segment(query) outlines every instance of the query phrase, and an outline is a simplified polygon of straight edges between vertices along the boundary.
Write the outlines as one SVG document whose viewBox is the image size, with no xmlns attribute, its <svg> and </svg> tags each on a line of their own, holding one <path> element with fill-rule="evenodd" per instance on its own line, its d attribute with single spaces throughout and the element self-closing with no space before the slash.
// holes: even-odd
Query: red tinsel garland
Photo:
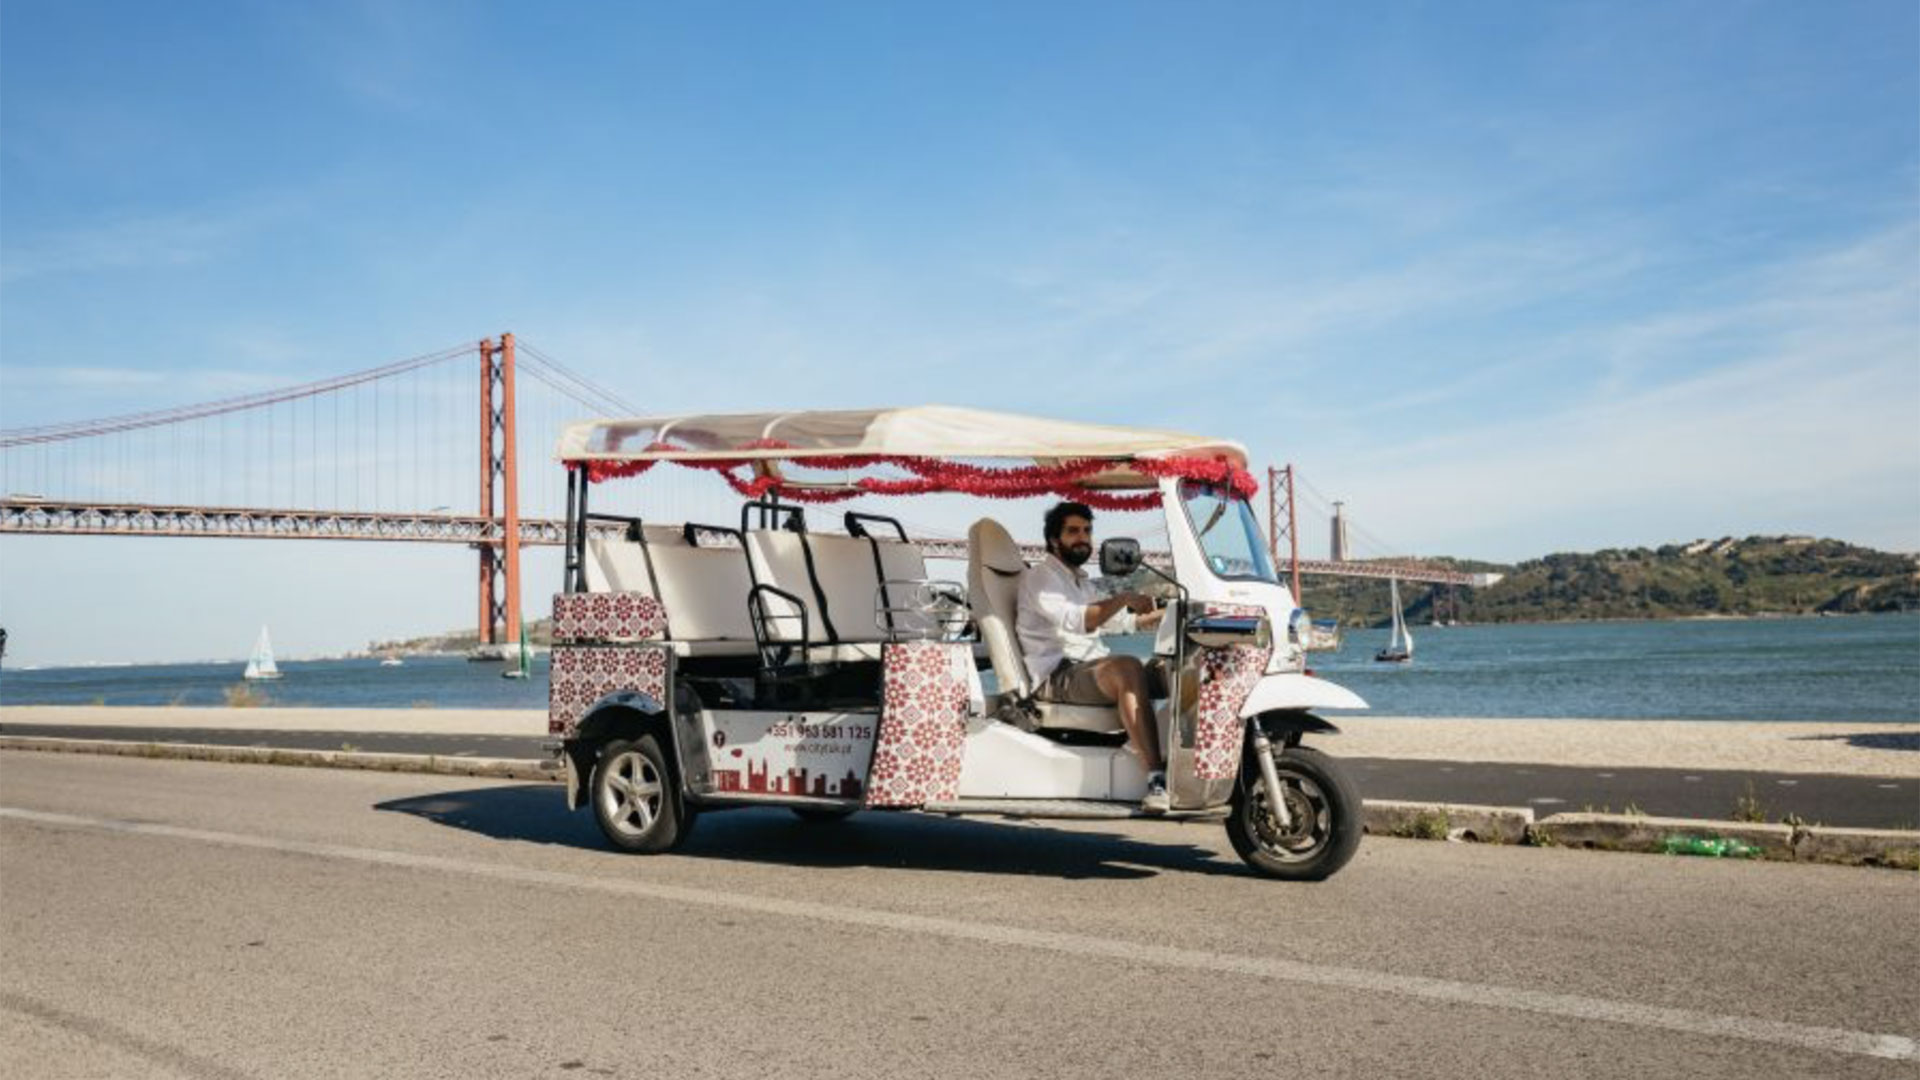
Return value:
<svg viewBox="0 0 1920 1080">
<path fill-rule="evenodd" d="M 840 455 L 783 459 L 790 464 L 816 469 L 849 470 L 891 464 L 914 475 L 906 478 L 863 477 L 840 489 L 822 489 L 786 484 L 775 476 L 743 477 L 737 471 L 750 464 L 750 459 L 736 458 L 676 461 L 682 466 L 713 471 L 740 495 L 754 500 L 771 494 L 805 503 L 837 503 L 865 495 L 894 496 L 955 492 L 990 498 L 1024 498 L 1051 494 L 1080 501 L 1103 510 L 1146 510 L 1158 505 L 1158 492 L 1123 493 L 1087 488 L 1080 481 L 1114 466 L 1114 462 L 1098 458 L 998 469 L 951 461 L 879 455 Z M 1130 468 L 1153 477 L 1186 479 L 1223 487 L 1246 499 L 1260 490 L 1254 477 L 1225 458 L 1178 457 L 1138 458 L 1126 462 Z M 569 462 L 567 467 L 583 469 L 590 482 L 643 474 L 658 460 Z M 741 446 L 742 450 L 794 448 L 780 440 L 762 439 Z M 683 451 L 687 449 L 656 441 L 645 452 Z"/>
</svg>

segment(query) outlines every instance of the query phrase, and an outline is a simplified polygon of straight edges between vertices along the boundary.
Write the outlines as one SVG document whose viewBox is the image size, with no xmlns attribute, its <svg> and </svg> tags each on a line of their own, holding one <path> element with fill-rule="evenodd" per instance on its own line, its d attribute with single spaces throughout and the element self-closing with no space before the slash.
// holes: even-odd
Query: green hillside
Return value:
<svg viewBox="0 0 1920 1080">
<path fill-rule="evenodd" d="M 1920 559 L 1828 540 L 1799 537 L 1748 537 L 1659 547 L 1555 554 L 1513 565 L 1444 558 L 1420 560 L 1469 572 L 1495 572 L 1507 575 L 1497 584 L 1483 589 L 1458 588 L 1458 620 L 1473 623 L 1776 614 L 1852 613 L 1920 610 Z M 1315 618 L 1338 618 L 1344 626 L 1382 626 L 1388 622 L 1388 582 L 1380 579 L 1304 576 L 1304 604 Z M 462 652 L 474 646 L 477 636 L 470 630 L 369 645 L 371 653 Z M 1410 622 L 1431 621 L 1437 597 L 1442 618 L 1452 617 L 1448 589 L 1403 582 L 1400 593 Z M 541 618 L 528 624 L 530 643 L 543 649 L 550 641 L 550 622 Z M 1138 582 L 1125 587 L 1154 588 L 1156 583 L 1142 571 Z"/>
<path fill-rule="evenodd" d="M 1748 537 L 1659 547 L 1556 554 L 1510 566 L 1442 559 L 1427 560 L 1469 570 L 1489 570 L 1507 575 L 1499 583 L 1483 589 L 1458 588 L 1458 619 L 1467 622 L 1549 621 L 1622 618 L 1661 618 L 1728 615 L 1843 613 L 1920 610 L 1920 560 L 1835 541 L 1800 537 Z M 1387 621 L 1388 583 L 1369 579 L 1310 577 L 1303 579 L 1304 603 L 1317 618 L 1337 617 L 1348 626 L 1382 625 Z M 1446 591 L 1403 582 L 1401 591 L 1410 621 L 1428 622 L 1437 599 L 1447 617 Z"/>
</svg>

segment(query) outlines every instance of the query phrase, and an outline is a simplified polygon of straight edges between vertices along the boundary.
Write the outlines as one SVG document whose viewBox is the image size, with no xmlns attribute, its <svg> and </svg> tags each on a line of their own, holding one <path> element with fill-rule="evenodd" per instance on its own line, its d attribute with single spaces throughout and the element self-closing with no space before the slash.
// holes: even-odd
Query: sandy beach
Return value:
<svg viewBox="0 0 1920 1080">
<path fill-rule="evenodd" d="M 1920 778 L 1920 724 L 1874 723 L 1438 718 L 1358 715 L 1335 718 L 1343 734 L 1325 741 L 1326 749 L 1340 756 L 1561 765 L 1761 771 Z M 408 732 L 538 737 L 545 734 L 546 714 L 539 710 L 13 706 L 0 708 L 0 724 L 20 735 L 32 724 L 213 728 L 225 730 L 276 731 Z"/>
</svg>

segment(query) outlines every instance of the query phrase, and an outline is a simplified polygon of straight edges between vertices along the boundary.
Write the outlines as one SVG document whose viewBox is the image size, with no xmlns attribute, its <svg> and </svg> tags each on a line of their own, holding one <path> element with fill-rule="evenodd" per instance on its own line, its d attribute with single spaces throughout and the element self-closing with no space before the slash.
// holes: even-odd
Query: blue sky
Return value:
<svg viewBox="0 0 1920 1080">
<path fill-rule="evenodd" d="M 318 379 L 511 328 L 626 397 L 660 411 L 941 401 L 1229 434 L 1262 461 L 1290 462 L 1394 551 L 1502 558 L 1748 533 L 1816 533 L 1902 551 L 1920 549 L 1920 23 L 1913 3 L 1378 4 L 1351 11 L 1283 4 L 101 4 L 10 1 L 0 11 L 0 426 L 85 418 Z M 396 579 L 419 593 L 405 615 L 360 612 L 344 590 L 282 585 L 273 544 L 0 539 L 0 598 L 22 659 L 134 658 L 164 644 L 132 629 L 110 643 L 45 609 L 47 582 L 129 557 L 161 570 L 94 587 L 173 609 L 223 574 L 249 576 L 273 598 L 207 622 L 272 621 L 286 651 L 352 646 L 375 636 L 461 625 L 468 617 L 468 559 L 380 548 L 309 555 L 379 594 Z M 210 626 L 164 642 L 174 656 L 243 651 L 252 627 Z"/>
</svg>

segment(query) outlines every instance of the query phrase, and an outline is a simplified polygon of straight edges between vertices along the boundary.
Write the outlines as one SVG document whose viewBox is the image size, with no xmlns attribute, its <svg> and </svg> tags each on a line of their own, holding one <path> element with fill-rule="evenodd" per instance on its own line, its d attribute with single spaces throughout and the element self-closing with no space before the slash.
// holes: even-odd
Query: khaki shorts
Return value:
<svg viewBox="0 0 1920 1080">
<path fill-rule="evenodd" d="M 1099 660 L 1079 661 L 1063 660 L 1035 692 L 1035 698 L 1055 703 L 1098 706 L 1115 704 L 1115 699 L 1104 693 L 1098 685 L 1095 672 Z M 1152 697 L 1166 697 L 1165 663 L 1157 657 L 1146 662 L 1149 692 Z"/>
</svg>

